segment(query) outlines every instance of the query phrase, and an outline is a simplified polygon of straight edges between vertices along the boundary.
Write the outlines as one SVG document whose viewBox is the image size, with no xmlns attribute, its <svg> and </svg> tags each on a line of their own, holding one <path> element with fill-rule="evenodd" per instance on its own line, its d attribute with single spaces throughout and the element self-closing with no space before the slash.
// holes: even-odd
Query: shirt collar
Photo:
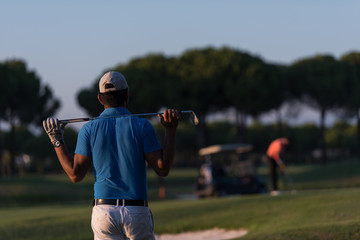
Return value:
<svg viewBox="0 0 360 240">
<path fill-rule="evenodd" d="M 114 116 L 130 114 L 130 111 L 128 109 L 121 107 L 116 107 L 114 108 L 108 108 L 103 111 L 100 115 L 101 117 L 110 116 Z"/>
</svg>

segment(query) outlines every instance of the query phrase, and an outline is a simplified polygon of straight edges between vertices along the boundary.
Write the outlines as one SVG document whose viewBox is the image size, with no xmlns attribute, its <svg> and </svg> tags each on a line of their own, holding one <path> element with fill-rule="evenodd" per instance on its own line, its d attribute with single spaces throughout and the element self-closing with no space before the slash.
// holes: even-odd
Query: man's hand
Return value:
<svg viewBox="0 0 360 240">
<path fill-rule="evenodd" d="M 173 109 L 165 110 L 163 114 L 157 114 L 160 119 L 161 123 L 165 128 L 165 136 L 163 144 L 163 148 L 159 150 L 145 154 L 145 158 L 154 170 L 159 176 L 167 176 L 172 166 L 174 160 L 175 146 L 175 141 L 180 112 L 177 110 Z"/>
<path fill-rule="evenodd" d="M 48 135 L 52 143 L 53 145 L 55 141 L 59 141 L 63 140 L 63 137 L 65 124 L 60 123 L 60 121 L 56 118 L 47 118 L 47 119 L 43 121 L 43 125 L 44 129 Z"/>
<path fill-rule="evenodd" d="M 162 125 L 166 128 L 177 128 L 178 124 L 179 116 L 179 111 L 174 109 L 166 109 L 163 114 L 160 114 L 158 115 L 160 119 Z"/>
<path fill-rule="evenodd" d="M 280 158 L 277 162 L 279 166 L 281 171 L 284 173 L 287 171 L 286 165 L 284 163 Z"/>
</svg>

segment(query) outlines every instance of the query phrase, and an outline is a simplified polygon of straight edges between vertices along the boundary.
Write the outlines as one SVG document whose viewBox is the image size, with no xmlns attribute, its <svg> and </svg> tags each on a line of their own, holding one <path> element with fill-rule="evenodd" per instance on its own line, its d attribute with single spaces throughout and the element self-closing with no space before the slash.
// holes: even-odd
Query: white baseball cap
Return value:
<svg viewBox="0 0 360 240">
<path fill-rule="evenodd" d="M 99 92 L 102 93 L 108 92 L 121 90 L 129 88 L 126 80 L 124 76 L 119 72 L 114 71 L 110 71 L 110 72 L 105 73 L 101 78 L 99 82 Z"/>
</svg>

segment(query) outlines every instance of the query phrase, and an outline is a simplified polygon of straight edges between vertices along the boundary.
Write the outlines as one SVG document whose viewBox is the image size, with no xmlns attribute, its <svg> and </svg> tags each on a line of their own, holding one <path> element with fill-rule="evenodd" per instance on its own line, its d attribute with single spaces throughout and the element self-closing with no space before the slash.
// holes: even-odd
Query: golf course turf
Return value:
<svg viewBox="0 0 360 240">
<path fill-rule="evenodd" d="M 222 198 L 176 200 L 176 194 L 192 194 L 197 175 L 197 169 L 175 169 L 166 180 L 168 198 L 161 200 L 157 199 L 157 179 L 155 175 L 149 173 L 149 184 L 150 206 L 154 215 L 156 233 L 176 233 L 214 228 L 235 229 L 243 228 L 248 230 L 248 234 L 240 239 L 246 240 L 279 239 L 360 239 L 360 207 L 358 203 L 360 199 L 360 178 L 358 173 L 360 165 L 360 160 L 349 160 L 341 162 L 330 163 L 326 166 L 319 165 L 289 166 L 289 170 L 297 190 L 296 194 L 292 194 L 287 187 L 285 179 L 281 179 L 281 186 L 284 192 L 278 196 L 274 197 L 268 194 L 260 195 L 229 196 Z M 90 225 L 91 211 L 92 177 L 88 176 L 83 183 L 73 184 L 63 175 L 27 176 L 0 180 L 0 236 L 4 239 L 93 239 Z M 261 176 L 266 178 L 266 169 L 258 169 Z"/>
</svg>

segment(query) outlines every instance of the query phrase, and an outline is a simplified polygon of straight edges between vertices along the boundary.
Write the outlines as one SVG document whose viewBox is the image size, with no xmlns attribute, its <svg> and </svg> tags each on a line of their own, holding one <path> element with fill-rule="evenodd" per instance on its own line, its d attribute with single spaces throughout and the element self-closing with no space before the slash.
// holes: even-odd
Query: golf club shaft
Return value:
<svg viewBox="0 0 360 240">
<path fill-rule="evenodd" d="M 157 113 L 149 113 L 131 114 L 121 115 L 117 116 L 101 117 L 80 118 L 69 119 L 59 120 L 60 122 L 64 124 L 80 122 L 84 122 L 93 120 L 98 119 L 114 118 L 125 117 L 134 116 L 138 117 L 153 116 L 161 114 L 162 116 L 163 112 L 159 112 Z M 180 114 L 190 114 L 192 122 L 196 125 L 198 124 L 198 119 L 193 110 L 182 110 L 181 112 L 180 110 Z"/>
</svg>

